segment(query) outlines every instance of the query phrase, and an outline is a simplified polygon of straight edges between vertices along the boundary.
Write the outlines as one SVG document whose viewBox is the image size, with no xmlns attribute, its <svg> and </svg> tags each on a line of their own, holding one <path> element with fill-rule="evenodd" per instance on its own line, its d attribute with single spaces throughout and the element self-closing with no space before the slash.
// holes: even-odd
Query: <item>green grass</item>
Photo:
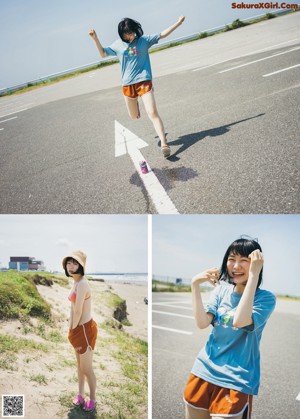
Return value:
<svg viewBox="0 0 300 419">
<path fill-rule="evenodd" d="M 101 302 L 107 306 L 108 307 L 113 309 L 113 316 L 117 321 L 129 326 L 130 324 L 127 318 L 127 314 L 126 310 L 127 310 L 126 300 L 123 299 L 109 290 L 107 290 L 101 294 Z"/>
<path fill-rule="evenodd" d="M 119 307 L 123 304 L 125 300 L 124 300 L 116 294 L 113 293 L 107 290 L 102 295 L 103 297 L 102 302 L 107 306 L 115 309 Z"/>
<path fill-rule="evenodd" d="M 115 412 L 122 412 L 125 418 L 138 418 L 140 410 L 146 405 L 147 393 L 148 359 L 148 346 L 147 342 L 131 336 L 122 330 L 111 328 L 107 321 L 100 326 L 104 329 L 114 338 L 113 347 L 116 349 L 110 353 L 119 363 L 122 373 L 120 380 L 112 382 L 105 382 L 101 384 L 109 390 L 102 395 L 105 400 L 105 404 L 109 406 Z"/>
<path fill-rule="evenodd" d="M 7 352 L 12 353 L 16 353 L 22 350 L 29 350 L 27 351 L 35 350 L 39 350 L 44 352 L 48 352 L 48 347 L 45 345 L 41 343 L 36 343 L 31 340 L 23 338 L 12 337 L 7 335 L 0 334 L 0 354 L 6 353 Z"/>
<path fill-rule="evenodd" d="M 21 273 L 13 271 L 0 272 L 0 319 L 11 319 L 15 318 L 24 319 L 24 317 L 29 316 L 36 317 L 48 320 L 51 318 L 51 314 L 50 305 L 44 301 L 38 292 L 35 284 L 32 279 Z"/>
<path fill-rule="evenodd" d="M 282 299 L 289 300 L 300 301 L 300 297 L 288 295 L 287 294 L 285 295 L 277 295 L 277 298 Z"/>
<path fill-rule="evenodd" d="M 178 284 L 165 282 L 153 279 L 152 282 L 152 292 L 191 292 L 191 286 L 186 285 L 182 284 Z"/>
<path fill-rule="evenodd" d="M 65 288 L 69 286 L 69 280 L 65 275 L 53 274 L 49 272 L 25 272 L 24 276 L 29 279 L 36 284 L 48 286 L 52 285 L 54 283 L 58 284 L 60 286 L 65 287 Z"/>
<path fill-rule="evenodd" d="M 40 273 L 34 272 L 19 272 L 12 270 L 4 272 L 0 272 L 0 319 L 26 319 L 30 316 L 39 318 L 50 323 L 51 319 L 51 311 L 50 306 L 40 295 L 37 289 L 36 285 L 52 286 L 55 283 L 63 287 L 68 287 L 69 279 L 62 275 L 55 275 L 45 272 Z M 49 339 L 55 338 L 50 336 Z M 25 327 L 24 332 L 26 332 Z"/>
<path fill-rule="evenodd" d="M 48 347 L 45 345 L 40 343 L 36 343 L 31 340 L 22 338 L 13 337 L 6 335 L 0 334 L 0 370 L 3 369 L 15 371 L 16 369 L 15 364 L 17 359 L 16 354 L 21 351 L 27 351 L 30 353 L 34 350 L 36 350 L 44 352 L 48 352 Z"/>
<path fill-rule="evenodd" d="M 47 379 L 44 375 L 40 374 L 35 374 L 37 375 L 31 375 L 30 377 L 30 381 L 34 381 L 40 384 L 42 384 L 47 385 L 48 383 Z"/>
</svg>

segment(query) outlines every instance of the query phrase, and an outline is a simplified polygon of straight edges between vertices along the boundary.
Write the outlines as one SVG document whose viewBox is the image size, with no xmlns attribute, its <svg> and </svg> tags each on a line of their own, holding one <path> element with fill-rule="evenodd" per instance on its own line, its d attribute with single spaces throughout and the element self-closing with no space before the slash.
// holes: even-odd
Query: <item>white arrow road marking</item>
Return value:
<svg viewBox="0 0 300 419">
<path fill-rule="evenodd" d="M 144 161 L 145 159 L 139 149 L 148 146 L 148 144 L 122 125 L 117 121 L 115 121 L 115 157 L 117 157 L 128 153 L 150 197 L 156 209 L 159 214 L 179 214 L 176 208 L 150 167 L 147 162 L 149 173 L 141 175 L 139 163 L 140 161 Z"/>
</svg>

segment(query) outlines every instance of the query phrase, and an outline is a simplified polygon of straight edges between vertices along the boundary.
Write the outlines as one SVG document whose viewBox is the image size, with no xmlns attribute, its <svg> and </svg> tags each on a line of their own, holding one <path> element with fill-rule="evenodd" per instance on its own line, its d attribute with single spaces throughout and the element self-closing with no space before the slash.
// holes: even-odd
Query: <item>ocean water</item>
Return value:
<svg viewBox="0 0 300 419">
<path fill-rule="evenodd" d="M 148 278 L 146 274 L 112 274 L 114 275 L 106 274 L 101 274 L 97 275 L 87 275 L 95 279 L 104 279 L 106 283 L 120 283 L 124 284 L 141 285 L 147 285 L 148 283 Z"/>
</svg>

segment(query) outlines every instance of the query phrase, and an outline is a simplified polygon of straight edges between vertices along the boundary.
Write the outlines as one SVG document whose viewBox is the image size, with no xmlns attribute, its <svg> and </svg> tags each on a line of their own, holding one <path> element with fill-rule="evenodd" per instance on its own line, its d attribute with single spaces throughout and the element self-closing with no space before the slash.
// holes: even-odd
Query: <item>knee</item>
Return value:
<svg viewBox="0 0 300 419">
<path fill-rule="evenodd" d="M 153 120 L 159 118 L 159 116 L 156 110 L 152 110 L 154 111 L 148 111 L 148 116 L 150 120 Z"/>
</svg>

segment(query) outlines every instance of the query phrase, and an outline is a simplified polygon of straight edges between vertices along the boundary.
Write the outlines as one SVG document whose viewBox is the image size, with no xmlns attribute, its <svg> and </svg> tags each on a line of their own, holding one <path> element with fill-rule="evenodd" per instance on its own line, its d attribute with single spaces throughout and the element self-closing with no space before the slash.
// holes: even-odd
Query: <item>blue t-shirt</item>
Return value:
<svg viewBox="0 0 300 419">
<path fill-rule="evenodd" d="M 213 327 L 205 347 L 201 350 L 197 356 L 191 372 L 206 381 L 221 387 L 233 389 L 248 394 L 257 395 L 260 383 L 260 354 L 259 349 L 262 332 L 268 319 L 275 307 L 276 299 L 274 295 L 269 291 L 258 289 L 255 294 L 252 314 L 253 324 L 243 328 L 236 328 L 232 325 L 235 312 L 242 295 L 234 292 L 234 285 L 221 281 L 221 285 L 215 288 L 205 310 L 215 315 L 212 323 Z"/>
<path fill-rule="evenodd" d="M 109 56 L 117 56 L 121 65 L 121 72 L 122 86 L 125 86 L 148 80 L 152 80 L 152 74 L 150 62 L 149 51 L 148 53 L 149 48 L 158 42 L 160 38 L 160 34 L 145 36 L 135 37 L 134 41 L 129 44 L 119 39 L 113 43 L 110 47 L 104 48 L 105 53 Z"/>
</svg>

